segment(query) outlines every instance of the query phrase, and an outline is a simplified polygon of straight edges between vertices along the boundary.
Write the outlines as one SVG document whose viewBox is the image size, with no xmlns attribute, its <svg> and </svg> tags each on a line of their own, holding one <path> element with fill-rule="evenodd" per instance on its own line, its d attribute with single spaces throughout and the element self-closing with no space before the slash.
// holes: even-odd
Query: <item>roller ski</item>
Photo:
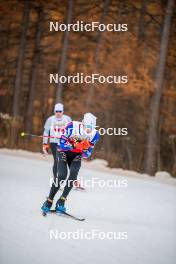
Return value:
<svg viewBox="0 0 176 264">
<path fill-rule="evenodd" d="M 53 201 L 49 199 L 46 200 L 41 208 L 42 212 L 42 215 L 46 217 L 48 213 L 49 214 L 53 213 L 59 216 L 65 216 L 73 219 L 75 220 L 82 221 L 86 220 L 83 218 L 79 218 L 66 212 L 66 209 L 64 205 L 66 199 L 63 197 L 62 197 L 57 201 L 55 209 L 51 209 L 52 203 Z"/>
</svg>

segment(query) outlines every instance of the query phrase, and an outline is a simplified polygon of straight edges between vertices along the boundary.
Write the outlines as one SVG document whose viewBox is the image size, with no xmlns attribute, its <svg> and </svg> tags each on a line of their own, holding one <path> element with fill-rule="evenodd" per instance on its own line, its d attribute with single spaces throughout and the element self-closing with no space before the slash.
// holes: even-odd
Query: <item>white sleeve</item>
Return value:
<svg viewBox="0 0 176 264">
<path fill-rule="evenodd" d="M 44 126 L 44 130 L 43 135 L 44 136 L 43 139 L 43 144 L 47 144 L 48 142 L 48 136 L 50 135 L 51 121 L 51 117 L 49 117 L 46 121 Z"/>
<path fill-rule="evenodd" d="M 67 116 L 67 121 L 68 123 L 72 122 L 72 121 L 71 117 Z"/>
</svg>

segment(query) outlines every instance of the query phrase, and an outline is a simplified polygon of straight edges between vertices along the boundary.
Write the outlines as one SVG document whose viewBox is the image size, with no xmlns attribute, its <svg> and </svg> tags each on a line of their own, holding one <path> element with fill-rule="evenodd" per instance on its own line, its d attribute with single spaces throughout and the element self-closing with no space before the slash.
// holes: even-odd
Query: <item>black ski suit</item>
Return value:
<svg viewBox="0 0 176 264">
<path fill-rule="evenodd" d="M 53 200 L 54 197 L 58 190 L 59 190 L 61 181 L 65 181 L 67 177 L 67 174 L 68 170 L 67 165 L 69 166 L 70 172 L 69 176 L 66 182 L 64 182 L 65 186 L 63 191 L 62 196 L 66 198 L 73 186 L 74 181 L 77 179 L 77 176 L 81 166 L 81 153 L 77 153 L 69 151 L 64 151 L 66 152 L 61 151 L 57 151 L 58 164 L 57 165 L 58 171 L 56 179 L 55 177 L 55 181 L 52 185 L 49 196 L 49 199 Z"/>
</svg>

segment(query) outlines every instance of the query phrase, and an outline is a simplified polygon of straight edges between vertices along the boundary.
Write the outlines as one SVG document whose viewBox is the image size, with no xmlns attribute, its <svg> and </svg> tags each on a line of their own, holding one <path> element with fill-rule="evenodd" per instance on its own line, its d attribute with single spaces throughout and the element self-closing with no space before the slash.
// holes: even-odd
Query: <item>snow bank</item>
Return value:
<svg viewBox="0 0 176 264">
<path fill-rule="evenodd" d="M 93 159 L 95 160 L 88 161 L 84 160 L 83 163 L 83 168 L 91 169 L 105 172 L 120 176 L 127 177 L 133 177 L 135 178 L 148 180 L 160 182 L 168 184 L 176 185 L 176 178 L 172 177 L 172 175 L 168 172 L 162 171 L 156 172 L 155 177 L 151 177 L 150 175 L 139 173 L 134 171 L 126 170 L 119 168 L 110 168 L 108 167 L 108 163 L 106 160 L 100 159 Z M 37 153 L 19 149 L 12 149 L 0 148 L 0 153 L 8 155 L 15 156 L 32 159 L 46 161 L 52 162 L 52 155 L 44 155 L 41 153 Z"/>
</svg>

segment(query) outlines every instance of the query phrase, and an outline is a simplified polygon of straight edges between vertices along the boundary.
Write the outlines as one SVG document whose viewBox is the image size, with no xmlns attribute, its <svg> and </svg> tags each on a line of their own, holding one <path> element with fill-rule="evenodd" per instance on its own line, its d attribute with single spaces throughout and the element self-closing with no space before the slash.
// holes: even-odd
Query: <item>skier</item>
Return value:
<svg viewBox="0 0 176 264">
<path fill-rule="evenodd" d="M 70 123 L 66 126 L 65 130 L 58 144 L 57 150 L 58 154 L 58 184 L 57 186 L 53 183 L 48 197 L 41 208 L 44 213 L 48 213 L 53 203 L 53 199 L 60 187 L 61 182 L 64 181 L 66 183 L 62 194 L 56 204 L 55 211 L 61 213 L 66 211 L 65 204 L 66 199 L 73 186 L 74 182 L 77 178 L 77 176 L 81 166 L 81 158 L 89 158 L 95 145 L 99 138 L 99 132 L 95 129 L 96 125 L 96 117 L 90 113 L 85 113 L 84 117 L 82 122 L 74 121 Z M 70 173 L 68 178 L 66 181 L 67 175 L 67 164 L 71 172 Z"/>
<path fill-rule="evenodd" d="M 58 136 L 59 138 L 60 130 L 63 128 L 69 123 L 71 122 L 71 118 L 68 116 L 63 114 L 64 110 L 64 105 L 60 103 L 56 103 L 54 107 L 54 112 L 55 114 L 49 117 L 46 121 L 44 126 L 43 139 L 43 147 L 42 149 L 44 154 L 48 154 L 49 147 L 48 142 L 49 141 L 50 142 L 50 146 L 54 161 L 53 166 L 53 172 L 54 180 L 57 176 L 57 156 L 56 158 L 57 153 L 56 151 L 58 140 L 59 142 Z M 49 139 L 48 141 L 48 136 L 54 137 Z"/>
</svg>

